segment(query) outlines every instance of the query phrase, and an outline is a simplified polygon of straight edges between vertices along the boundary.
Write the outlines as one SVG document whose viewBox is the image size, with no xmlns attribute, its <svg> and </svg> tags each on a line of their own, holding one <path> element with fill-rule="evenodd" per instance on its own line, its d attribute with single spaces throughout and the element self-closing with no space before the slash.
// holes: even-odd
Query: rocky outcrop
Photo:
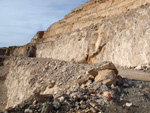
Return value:
<svg viewBox="0 0 150 113">
<path fill-rule="evenodd" d="M 40 58 L 50 58 L 63 60 L 68 61 L 72 60 L 81 63 L 99 63 L 103 61 L 112 61 L 117 65 L 124 67 L 134 67 L 138 65 L 144 65 L 150 63 L 149 46 L 150 41 L 149 37 L 150 33 L 149 32 L 150 24 L 149 15 L 150 9 L 149 0 L 118 0 L 91 0 L 85 4 L 71 11 L 69 15 L 66 16 L 61 20 L 55 23 L 43 33 L 43 32 L 36 34 L 32 41 L 38 39 L 37 43 L 37 47 L 36 56 Z"/>
</svg>

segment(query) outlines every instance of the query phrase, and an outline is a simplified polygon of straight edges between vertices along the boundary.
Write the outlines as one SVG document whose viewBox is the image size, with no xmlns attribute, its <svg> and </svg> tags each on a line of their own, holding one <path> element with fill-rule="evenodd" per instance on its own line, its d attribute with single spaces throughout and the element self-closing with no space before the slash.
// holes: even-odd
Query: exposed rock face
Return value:
<svg viewBox="0 0 150 113">
<path fill-rule="evenodd" d="M 12 55 L 16 56 L 20 55 L 27 56 L 42 58 L 50 58 L 68 61 L 72 60 L 81 63 L 99 63 L 103 61 L 113 61 L 114 64 L 124 67 L 133 67 L 141 65 L 145 65 L 150 63 L 150 49 L 149 51 L 150 45 L 150 37 L 149 39 L 150 33 L 150 1 L 148 0 L 91 0 L 84 4 L 73 10 L 61 20 L 57 22 L 52 25 L 45 31 L 40 31 L 35 35 L 30 44 L 20 47 L 10 47 L 6 53 L 8 55 Z M 28 45 L 31 45 L 31 47 L 27 48 Z"/>
<path fill-rule="evenodd" d="M 150 63 L 149 46 L 150 48 L 150 37 L 149 39 L 150 33 L 150 21 L 149 17 L 150 13 L 150 5 L 144 5 L 150 1 L 148 0 L 118 0 L 91 0 L 91 1 L 71 11 L 69 15 L 65 16 L 64 19 L 59 21 L 55 23 L 46 31 L 44 33 L 40 39 L 39 43 L 37 46 L 37 50 L 36 55 L 37 57 L 58 59 L 63 60 L 69 61 L 73 60 L 77 62 L 84 63 L 98 63 L 104 61 L 112 61 L 116 64 L 125 67 L 133 67 L 139 65 L 146 64 Z M 38 36 L 36 35 L 33 39 L 34 39 Z"/>
</svg>

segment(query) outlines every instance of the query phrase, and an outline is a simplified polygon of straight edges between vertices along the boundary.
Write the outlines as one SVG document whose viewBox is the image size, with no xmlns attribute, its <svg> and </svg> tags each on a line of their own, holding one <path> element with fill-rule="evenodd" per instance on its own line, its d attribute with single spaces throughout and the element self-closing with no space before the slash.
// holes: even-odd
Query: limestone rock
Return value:
<svg viewBox="0 0 150 113">
<path fill-rule="evenodd" d="M 88 73 L 94 76 L 94 77 L 97 76 L 98 72 L 99 71 L 108 69 L 109 70 L 114 70 L 114 71 L 117 76 L 118 72 L 118 71 L 113 63 L 108 61 L 106 61 L 98 65 L 98 67 L 94 69 L 89 70 Z"/>
<path fill-rule="evenodd" d="M 100 81 L 104 84 L 109 85 L 114 84 L 115 86 L 116 82 L 116 76 L 115 71 L 106 69 L 107 70 L 98 71 L 98 74 L 95 78 L 95 82 L 100 82 Z"/>
</svg>

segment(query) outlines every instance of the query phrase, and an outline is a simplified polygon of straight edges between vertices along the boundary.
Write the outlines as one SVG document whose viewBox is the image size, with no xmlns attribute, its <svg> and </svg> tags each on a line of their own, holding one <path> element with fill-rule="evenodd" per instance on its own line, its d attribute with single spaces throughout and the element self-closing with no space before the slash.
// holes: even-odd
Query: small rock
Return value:
<svg viewBox="0 0 150 113">
<path fill-rule="evenodd" d="M 139 88 L 142 89 L 143 87 L 143 85 L 141 84 L 139 84 Z"/>
<path fill-rule="evenodd" d="M 55 85 L 55 81 L 53 80 L 48 83 L 48 88 L 53 88 Z"/>
<path fill-rule="evenodd" d="M 53 103 L 53 107 L 54 105 L 55 109 L 59 109 L 60 107 L 60 102 L 57 100 L 59 99 L 55 99 Z"/>
<path fill-rule="evenodd" d="M 132 105 L 132 103 L 126 103 L 127 108 L 128 107 L 131 107 Z"/>
<path fill-rule="evenodd" d="M 80 74 L 77 78 L 77 79 L 81 79 L 81 75 Z"/>
<path fill-rule="evenodd" d="M 44 103 L 42 109 L 41 113 L 49 113 L 50 110 L 53 110 L 53 105 L 48 103 Z"/>
<path fill-rule="evenodd" d="M 101 87 L 102 92 L 103 91 L 107 91 L 108 89 L 108 88 L 104 83 Z"/>
<path fill-rule="evenodd" d="M 59 100 L 61 103 L 64 102 L 65 98 L 63 96 L 59 98 Z"/>
<path fill-rule="evenodd" d="M 85 101 L 81 100 L 80 103 L 80 105 L 85 105 L 87 103 Z"/>
<path fill-rule="evenodd" d="M 139 66 L 135 67 L 135 70 L 142 70 L 142 66 L 141 65 L 137 65 Z"/>
<path fill-rule="evenodd" d="M 86 109 L 87 106 L 85 105 L 80 105 L 81 110 L 82 109 Z"/>
<path fill-rule="evenodd" d="M 80 80 L 79 79 L 78 85 L 81 86 L 82 84 L 86 84 L 88 80 L 87 76 L 86 78 L 84 78 Z"/>
<path fill-rule="evenodd" d="M 55 95 L 58 93 L 55 91 L 54 94 Z"/>
<path fill-rule="evenodd" d="M 97 106 L 96 105 L 94 102 L 90 101 L 89 100 L 88 104 L 93 107 Z"/>
<path fill-rule="evenodd" d="M 25 109 L 24 113 L 32 113 L 34 112 L 30 109 Z"/>
<path fill-rule="evenodd" d="M 97 113 L 97 110 L 95 108 L 91 107 L 90 109 L 92 113 Z"/>
<path fill-rule="evenodd" d="M 130 86 L 128 84 L 124 83 L 123 86 L 124 88 L 128 88 Z"/>
</svg>

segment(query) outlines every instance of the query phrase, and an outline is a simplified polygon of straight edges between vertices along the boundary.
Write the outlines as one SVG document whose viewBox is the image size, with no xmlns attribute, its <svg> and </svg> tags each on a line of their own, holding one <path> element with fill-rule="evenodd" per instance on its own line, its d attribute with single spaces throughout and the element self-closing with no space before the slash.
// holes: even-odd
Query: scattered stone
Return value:
<svg viewBox="0 0 150 113">
<path fill-rule="evenodd" d="M 79 79 L 78 85 L 81 86 L 82 84 L 86 84 L 88 80 L 88 78 L 84 78 L 80 80 Z"/>
<path fill-rule="evenodd" d="M 101 86 L 101 90 L 104 91 L 108 91 L 108 87 L 104 84 Z"/>
<path fill-rule="evenodd" d="M 59 100 L 57 99 L 55 99 L 53 103 L 53 105 L 55 109 L 59 109 L 61 105 L 60 104 Z"/>
<path fill-rule="evenodd" d="M 48 88 L 53 88 L 55 85 L 55 81 L 53 80 L 48 83 Z"/>
<path fill-rule="evenodd" d="M 91 107 L 91 109 L 90 109 L 92 113 L 97 113 L 97 110 L 95 108 Z"/>
<path fill-rule="evenodd" d="M 53 105 L 49 103 L 44 103 L 42 109 L 41 113 L 50 113 L 48 112 L 53 110 Z"/>
<path fill-rule="evenodd" d="M 59 98 L 59 100 L 61 103 L 64 102 L 65 98 L 63 96 Z"/>
<path fill-rule="evenodd" d="M 131 107 L 132 105 L 132 103 L 126 103 L 127 108 L 128 107 Z"/>
<path fill-rule="evenodd" d="M 32 113 L 34 112 L 30 109 L 25 109 L 24 113 Z"/>
</svg>

